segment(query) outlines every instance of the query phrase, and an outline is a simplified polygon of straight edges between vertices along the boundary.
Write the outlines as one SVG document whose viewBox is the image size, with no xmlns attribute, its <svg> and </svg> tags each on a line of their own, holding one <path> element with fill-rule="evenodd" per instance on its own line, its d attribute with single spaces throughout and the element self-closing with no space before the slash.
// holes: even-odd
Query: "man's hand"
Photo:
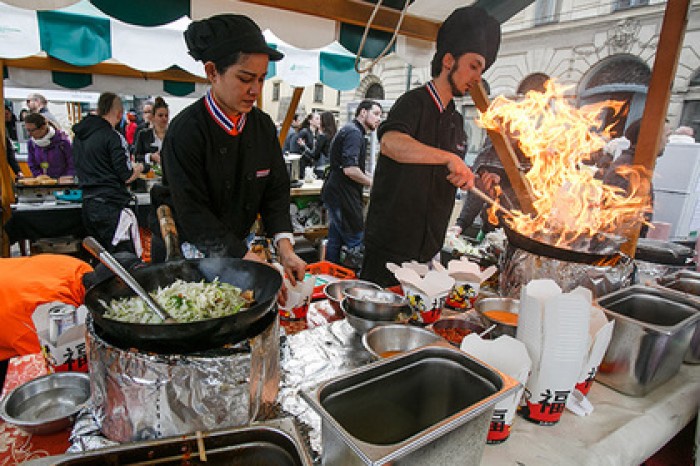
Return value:
<svg viewBox="0 0 700 466">
<path fill-rule="evenodd" d="M 460 189 L 467 190 L 474 186 L 475 176 L 471 170 L 464 162 L 461 158 L 451 152 L 448 161 L 446 165 L 450 173 L 448 174 L 447 179 L 453 185 Z"/>
<path fill-rule="evenodd" d="M 150 158 L 151 162 L 160 164 L 161 162 L 160 152 L 158 151 L 159 152 L 154 152 L 150 154 Z"/>
<path fill-rule="evenodd" d="M 491 197 L 495 197 L 496 193 L 495 192 L 494 187 L 500 183 L 500 177 L 498 174 L 484 171 L 476 178 L 475 183 L 478 188 L 486 193 Z"/>
</svg>

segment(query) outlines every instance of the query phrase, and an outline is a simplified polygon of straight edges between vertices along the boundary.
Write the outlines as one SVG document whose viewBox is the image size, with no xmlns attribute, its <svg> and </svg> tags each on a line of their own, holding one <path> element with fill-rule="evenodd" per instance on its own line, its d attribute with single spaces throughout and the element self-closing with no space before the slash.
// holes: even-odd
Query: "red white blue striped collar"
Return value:
<svg viewBox="0 0 700 466">
<path fill-rule="evenodd" d="M 206 94 L 204 100 L 206 108 L 213 119 L 229 134 L 233 136 L 240 134 L 244 127 L 246 122 L 246 114 L 242 113 L 236 121 L 230 119 L 217 104 L 211 93 L 210 89 Z"/>
<path fill-rule="evenodd" d="M 426 87 L 431 97 L 441 113 L 445 111 L 445 107 L 442 102 L 433 82 L 432 80 L 427 82 Z"/>
</svg>

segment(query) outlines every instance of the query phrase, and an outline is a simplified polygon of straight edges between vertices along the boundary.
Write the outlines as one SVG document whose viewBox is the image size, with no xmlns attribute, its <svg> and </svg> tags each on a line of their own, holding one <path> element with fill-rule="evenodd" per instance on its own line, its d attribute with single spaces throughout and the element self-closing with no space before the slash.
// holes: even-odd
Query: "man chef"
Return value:
<svg viewBox="0 0 700 466">
<path fill-rule="evenodd" d="M 267 114 L 255 107 L 256 100 L 261 93 L 269 62 L 281 60 L 283 55 L 268 46 L 258 26 L 249 18 L 242 15 L 224 14 L 192 22 L 184 34 L 190 55 L 202 62 L 211 87 L 205 96 L 183 110 L 171 123 L 162 148 L 164 183 L 169 189 L 177 227 L 187 257 L 209 257 L 226 256 L 257 260 L 259 256 L 249 251 L 245 241 L 259 213 L 266 233 L 273 236 L 280 261 L 292 283 L 303 278 L 306 263 L 294 253 L 290 213 L 290 184 L 277 136 L 275 124 Z"/>
<path fill-rule="evenodd" d="M 381 152 L 376 167 L 365 233 L 365 252 L 361 275 L 364 279 L 386 286 L 397 284 L 395 278 L 386 268 L 386 262 L 400 263 L 411 260 L 427 262 L 437 254 L 442 246 L 454 204 L 457 188 L 468 189 L 474 185 L 475 177 L 463 160 L 467 143 L 462 116 L 456 110 L 453 98 L 463 96 L 480 82 L 482 73 L 493 64 L 500 44 L 500 24 L 479 7 L 464 7 L 455 10 L 440 27 L 437 37 L 435 54 L 431 63 L 431 80 L 426 85 L 407 92 L 396 101 L 378 131 Z M 497 178 L 492 175 L 479 184 L 487 190 Z"/>
</svg>

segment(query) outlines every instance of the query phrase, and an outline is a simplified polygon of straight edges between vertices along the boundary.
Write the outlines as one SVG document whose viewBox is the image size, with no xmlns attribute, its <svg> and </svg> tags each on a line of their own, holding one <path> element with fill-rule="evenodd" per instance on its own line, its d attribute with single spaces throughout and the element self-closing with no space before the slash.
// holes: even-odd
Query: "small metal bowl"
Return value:
<svg viewBox="0 0 700 466">
<path fill-rule="evenodd" d="M 351 280 L 340 280 L 335 282 L 329 283 L 324 286 L 323 292 L 328 299 L 332 307 L 337 314 L 343 314 L 340 305 L 343 298 L 344 298 L 343 291 L 348 288 L 356 288 L 380 290 L 382 289 L 379 285 L 367 281 L 350 279 Z"/>
<path fill-rule="evenodd" d="M 475 308 L 483 321 L 485 326 L 490 327 L 492 324 L 496 326 L 491 333 L 495 337 L 502 335 L 507 335 L 513 337 L 516 335 L 517 325 L 514 325 L 492 319 L 485 315 L 485 312 L 497 310 L 517 314 L 519 309 L 519 300 L 503 297 L 498 297 L 494 298 L 489 298 L 478 300 L 475 304 Z"/>
<path fill-rule="evenodd" d="M 59 431 L 71 426 L 75 419 L 75 415 L 81 410 L 90 397 L 90 383 L 88 374 L 73 372 L 57 372 L 30 381 L 16 388 L 0 402 L 0 416 L 6 422 L 14 425 L 31 434 L 47 434 Z"/>
<path fill-rule="evenodd" d="M 357 316 L 367 319 L 382 321 L 395 321 L 400 313 L 410 313 L 408 305 L 408 301 L 405 297 L 390 291 L 365 289 L 356 287 L 347 288 L 343 291 L 350 310 Z"/>
<path fill-rule="evenodd" d="M 376 358 L 386 358 L 421 347 L 425 346 L 440 340 L 439 336 L 425 329 L 413 326 L 397 324 L 374 327 L 363 335 L 362 342 L 365 348 L 369 352 Z"/>
<path fill-rule="evenodd" d="M 432 330 L 439 336 L 455 346 L 460 347 L 462 339 L 467 335 L 471 333 L 480 334 L 486 330 L 483 326 L 460 317 L 446 317 L 434 322 L 431 326 Z M 483 337 L 490 340 L 491 332 Z"/>
<path fill-rule="evenodd" d="M 361 336 L 376 326 L 392 325 L 393 321 L 383 321 L 367 319 L 359 316 L 349 308 L 347 299 L 343 299 L 341 303 L 341 309 L 347 321 Z"/>
</svg>

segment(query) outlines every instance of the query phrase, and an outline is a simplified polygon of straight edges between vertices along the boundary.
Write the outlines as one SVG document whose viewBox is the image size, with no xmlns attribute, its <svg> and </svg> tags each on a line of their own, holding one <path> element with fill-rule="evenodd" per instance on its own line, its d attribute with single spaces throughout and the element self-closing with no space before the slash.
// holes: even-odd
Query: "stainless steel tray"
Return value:
<svg viewBox="0 0 700 466">
<path fill-rule="evenodd" d="M 323 464 L 328 465 L 412 465 L 445 464 L 479 465 L 489 424 L 495 404 L 520 386 L 518 382 L 504 374 L 481 363 L 446 343 L 437 343 L 360 368 L 322 384 L 312 392 L 303 391 L 303 396 L 322 417 Z"/>
<path fill-rule="evenodd" d="M 195 464 L 242 466 L 262 465 L 269 466 L 311 466 L 312 462 L 301 442 L 299 434 L 290 419 L 279 419 L 244 427 L 203 433 L 199 436 L 194 434 L 157 440 L 126 444 L 86 453 L 46 457 L 24 464 L 36 466 L 58 465 L 65 466 L 108 464 L 130 465 L 134 464 L 145 465 L 197 465 Z"/>
<path fill-rule="evenodd" d="M 607 295 L 599 299 L 598 303 L 603 309 L 607 316 L 615 321 L 615 327 L 612 338 L 596 378 L 601 382 L 623 393 L 634 396 L 642 396 L 664 383 L 677 373 L 690 344 L 691 338 L 700 317 L 700 302 L 686 294 L 660 287 L 636 285 Z"/>
</svg>

